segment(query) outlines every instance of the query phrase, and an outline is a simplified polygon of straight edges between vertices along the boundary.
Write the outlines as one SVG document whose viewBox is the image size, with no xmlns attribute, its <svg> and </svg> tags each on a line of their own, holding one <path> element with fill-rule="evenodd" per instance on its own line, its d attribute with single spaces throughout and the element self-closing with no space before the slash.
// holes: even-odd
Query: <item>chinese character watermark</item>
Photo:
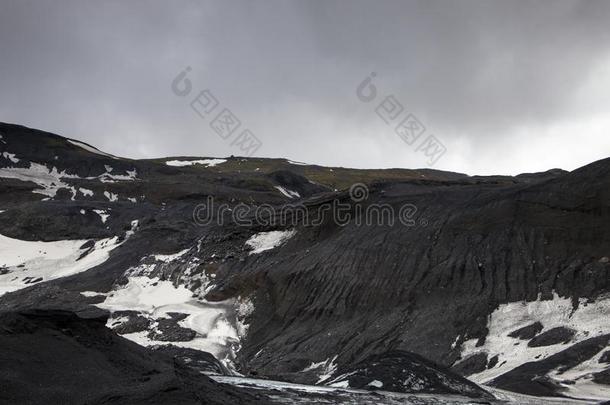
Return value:
<svg viewBox="0 0 610 405">
<path fill-rule="evenodd" d="M 413 113 L 407 111 L 404 116 L 405 109 L 402 103 L 393 95 L 387 95 L 377 106 L 374 110 L 377 115 L 383 120 L 386 125 L 392 125 L 396 134 L 409 146 L 415 146 L 416 142 L 415 152 L 421 152 L 428 158 L 427 164 L 432 166 L 446 153 L 446 148 L 436 136 L 429 134 L 420 142 L 419 141 L 426 131 L 426 127 L 422 123 Z M 356 90 L 356 95 L 359 100 L 364 103 L 369 103 L 375 100 L 378 94 L 377 88 L 372 82 L 377 75 L 373 72 L 362 81 L 358 86 Z"/>
<path fill-rule="evenodd" d="M 205 120 L 210 119 L 209 126 L 221 139 L 227 140 L 231 140 L 230 145 L 238 148 L 243 155 L 250 157 L 260 149 L 262 142 L 249 129 L 245 128 L 239 129 L 242 125 L 241 121 L 228 107 L 218 108 L 220 103 L 215 95 L 208 89 L 204 89 L 197 94 L 190 102 L 190 107 L 200 118 Z M 192 81 L 187 77 L 193 68 L 187 67 L 175 77 L 171 84 L 172 92 L 179 97 L 187 97 L 192 93 L 193 89 Z"/>
</svg>

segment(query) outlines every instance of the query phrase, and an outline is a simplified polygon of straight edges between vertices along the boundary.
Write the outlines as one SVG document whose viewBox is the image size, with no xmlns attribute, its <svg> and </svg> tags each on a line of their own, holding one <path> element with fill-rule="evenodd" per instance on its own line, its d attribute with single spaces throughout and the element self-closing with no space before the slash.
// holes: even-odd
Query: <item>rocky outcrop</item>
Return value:
<svg viewBox="0 0 610 405">
<path fill-rule="evenodd" d="M 345 388 L 353 388 L 369 390 L 379 390 L 408 393 L 445 394 L 463 395 L 475 398 L 494 399 L 491 394 L 473 383 L 441 366 L 434 364 L 420 356 L 411 353 L 400 351 L 395 351 L 378 355 L 374 355 L 357 364 L 339 368 L 319 384 Z"/>
</svg>

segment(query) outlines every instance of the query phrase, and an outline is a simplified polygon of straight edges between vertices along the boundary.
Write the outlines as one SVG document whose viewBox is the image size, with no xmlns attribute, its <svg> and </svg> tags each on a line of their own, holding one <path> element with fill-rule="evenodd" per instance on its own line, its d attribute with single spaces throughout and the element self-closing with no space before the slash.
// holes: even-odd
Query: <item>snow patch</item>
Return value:
<svg viewBox="0 0 610 405">
<path fill-rule="evenodd" d="M 112 174 L 108 171 L 102 174 L 97 177 L 102 183 L 114 183 L 117 181 L 133 181 L 137 180 L 137 169 L 131 170 L 126 170 L 124 175 L 116 174 Z M 90 179 L 96 179 L 94 178 L 87 178 Z M 110 166 L 106 166 L 107 169 Z M 113 169 L 110 167 L 111 171 Z"/>
<path fill-rule="evenodd" d="M 462 335 L 457 335 L 455 339 L 451 346 L 451 349 L 455 349 L 455 347 L 456 347 L 459 340 L 461 336 Z"/>
<path fill-rule="evenodd" d="M 80 187 L 82 188 L 79 188 L 79 192 L 85 196 L 92 196 L 94 195 L 93 191 L 85 188 Z"/>
<path fill-rule="evenodd" d="M 0 168 L 0 177 L 32 182 L 42 188 L 33 190 L 33 192 L 49 196 L 54 197 L 59 189 L 66 188 L 72 190 L 72 199 L 76 194 L 76 189 L 62 181 L 62 179 L 70 178 L 71 179 L 79 179 L 77 175 L 66 174 L 64 170 L 60 172 L 54 167 L 50 170 L 46 165 L 30 162 L 30 168 L 19 168 L 15 167 L 5 168 Z"/>
<path fill-rule="evenodd" d="M 80 292 L 80 294 L 86 297 L 88 297 L 103 296 L 107 294 L 97 292 L 89 291 L 82 291 L 84 292 Z"/>
<path fill-rule="evenodd" d="M 299 192 L 288 190 L 280 186 L 275 186 L 275 188 L 279 191 L 285 196 L 289 198 L 299 198 L 300 196 Z"/>
<path fill-rule="evenodd" d="M 70 240 L 47 242 L 19 240 L 0 235 L 0 295 L 23 288 L 41 281 L 47 281 L 79 273 L 101 264 L 107 260 L 111 251 L 120 245 L 117 237 L 109 238 L 96 241 L 92 248 L 82 248 L 88 240 Z"/>
<path fill-rule="evenodd" d="M 333 375 L 337 368 L 337 364 L 335 362 L 338 356 L 336 355 L 331 359 L 329 358 L 320 362 L 316 363 L 312 363 L 307 367 L 300 372 L 306 372 L 314 370 L 320 370 L 320 373 L 318 375 L 319 378 L 316 384 L 319 384 L 327 380 Z"/>
<path fill-rule="evenodd" d="M 383 383 L 381 381 L 377 380 L 373 380 L 367 385 L 377 388 L 381 388 L 383 387 Z"/>
<path fill-rule="evenodd" d="M 102 223 L 106 223 L 107 219 L 110 215 L 104 210 L 94 209 L 93 212 L 97 213 L 101 218 Z"/>
<path fill-rule="evenodd" d="M 32 182 L 42 188 L 33 190 L 33 192 L 45 195 L 51 198 L 55 197 L 58 190 L 62 188 L 69 189 L 72 193 L 71 199 L 74 200 L 77 193 L 77 189 L 62 181 L 66 179 L 97 180 L 104 182 L 127 181 L 132 181 L 137 179 L 137 173 L 135 169 L 131 171 L 126 171 L 127 175 L 113 175 L 106 173 L 96 177 L 90 177 L 82 178 L 77 175 L 67 173 L 64 171 L 60 171 L 55 167 L 50 168 L 46 165 L 33 162 L 30 162 L 30 166 L 26 168 L 20 167 L 12 167 L 0 168 L 0 177 L 17 179 L 18 180 Z M 84 196 L 93 196 L 93 191 L 82 187 L 78 189 Z"/>
<path fill-rule="evenodd" d="M 129 238 L 138 230 L 139 226 L 139 220 L 132 220 L 130 224 L 131 225 L 131 229 L 126 232 L 125 235 L 126 238 Z"/>
<path fill-rule="evenodd" d="M 286 231 L 276 231 L 264 232 L 258 233 L 252 236 L 246 241 L 246 245 L 253 249 L 248 254 L 258 254 L 265 251 L 272 249 L 280 245 L 292 237 L 296 234 L 296 230 L 290 230 Z"/>
<path fill-rule="evenodd" d="M 21 160 L 17 158 L 16 159 L 15 154 L 14 154 L 7 152 L 3 152 L 2 155 L 4 158 L 9 160 L 13 163 L 17 163 Z"/>
<path fill-rule="evenodd" d="M 177 160 L 165 161 L 166 165 L 170 166 L 179 167 L 190 166 L 199 164 L 204 165 L 208 167 L 213 167 L 220 164 L 226 162 L 226 159 L 205 159 L 201 160 L 193 160 L 185 161 Z"/>
<path fill-rule="evenodd" d="M 111 202 L 116 202 L 118 199 L 118 195 L 114 193 L 108 191 L 104 191 L 104 196 Z"/>
<path fill-rule="evenodd" d="M 331 387 L 340 388 L 348 388 L 350 387 L 349 382 L 349 380 L 346 380 L 342 381 L 328 385 Z"/>
<path fill-rule="evenodd" d="M 174 254 L 167 255 L 163 255 L 157 254 L 159 255 L 153 255 L 154 259 L 157 261 L 168 263 L 172 262 L 180 258 L 190 251 L 190 249 L 188 248 Z"/>
<path fill-rule="evenodd" d="M 323 372 L 319 375 L 319 379 L 316 384 L 319 384 L 327 380 L 332 377 L 332 376 L 336 371 L 337 367 L 336 360 L 338 356 L 336 354 L 332 359 L 328 359 L 326 360 L 324 365 L 323 366 Z"/>
</svg>

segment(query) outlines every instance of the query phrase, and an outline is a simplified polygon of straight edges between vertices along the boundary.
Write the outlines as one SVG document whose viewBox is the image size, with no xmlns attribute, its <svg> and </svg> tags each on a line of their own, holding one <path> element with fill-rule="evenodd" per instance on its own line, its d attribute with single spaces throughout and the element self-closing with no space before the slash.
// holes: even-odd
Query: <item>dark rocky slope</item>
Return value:
<svg viewBox="0 0 610 405">
<path fill-rule="evenodd" d="M 139 230 L 113 252 L 107 262 L 82 273 L 43 283 L 0 297 L 0 308 L 63 308 L 86 314 L 102 298 L 81 296 L 80 291 L 107 292 L 127 283 L 124 272 L 149 254 L 169 254 L 192 247 L 186 256 L 175 263 L 157 265 L 150 275 L 198 289 L 193 276 L 214 274 L 214 281 L 203 294 L 210 302 L 245 296 L 253 300 L 254 310 L 247 318 L 249 328 L 236 358 L 242 373 L 315 383 L 320 375 L 302 372 L 313 363 L 334 360 L 339 367 L 351 367 L 373 356 L 396 350 L 414 352 L 437 363 L 471 374 L 474 369 L 460 366 L 466 341 L 476 339 L 483 345 L 488 335 L 489 314 L 505 303 L 551 299 L 554 294 L 572 299 L 576 305 L 580 298 L 594 302 L 610 292 L 610 159 L 599 161 L 569 173 L 558 170 L 518 176 L 470 177 L 460 174 L 426 170 L 369 171 L 296 165 L 284 160 L 231 158 L 215 167 L 170 167 L 162 160 L 117 159 L 83 150 L 58 136 L 7 124 L 0 124 L 0 153 L 7 151 L 22 159 L 16 163 L 0 158 L 0 167 L 26 167 L 33 161 L 78 174 L 81 179 L 64 179 L 69 186 L 92 189 L 94 196 L 72 195 L 66 188 L 49 201 L 41 201 L 43 195 L 31 193 L 37 185 L 0 176 L 0 220 L 0 234 L 26 240 L 88 239 L 124 235 L 133 219 L 139 219 Z M 277 216 L 283 204 L 301 202 L 310 214 L 335 201 L 349 205 L 352 221 L 340 225 L 327 216 L 318 224 L 235 224 L 228 215 L 222 226 L 212 223 L 201 227 L 193 222 L 193 209 L 213 195 L 215 204 L 272 205 Z M 416 206 L 410 227 L 398 222 L 358 226 L 359 212 L 373 204 L 386 204 L 396 211 L 407 203 Z M 258 232 L 295 228 L 297 233 L 279 248 L 252 255 L 244 242 Z M 100 182 L 98 178 L 107 172 L 106 165 L 112 166 L 114 174 L 137 170 L 137 181 Z M 356 181 L 368 184 L 368 199 L 355 203 L 346 190 Z M 111 215 L 103 226 L 96 215 L 79 215 L 80 209 L 110 209 Z M 503 364 L 497 353 L 481 353 L 485 368 Z M 277 191 L 278 186 L 299 192 L 300 199 L 290 199 Z M 116 202 L 102 196 L 105 191 L 117 194 Z M 189 274 L 185 274 L 186 263 L 198 263 Z M 519 385 L 501 383 L 497 386 L 519 390 Z M 137 198 L 137 205 L 126 198 Z"/>
</svg>

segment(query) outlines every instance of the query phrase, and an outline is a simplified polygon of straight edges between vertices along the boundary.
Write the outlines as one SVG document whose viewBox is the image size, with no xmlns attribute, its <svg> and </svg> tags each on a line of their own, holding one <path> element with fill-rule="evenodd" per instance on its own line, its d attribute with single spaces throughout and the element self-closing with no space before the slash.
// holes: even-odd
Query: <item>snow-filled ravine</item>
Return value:
<svg viewBox="0 0 610 405">
<path fill-rule="evenodd" d="M 598 336 L 610 334 L 610 296 L 602 296 L 592 303 L 583 298 L 574 306 L 571 299 L 554 294 L 552 300 L 543 300 L 539 297 L 535 302 L 514 302 L 501 305 L 490 315 L 487 326 L 489 332 L 483 344 L 477 346 L 478 339 L 470 339 L 462 343 L 462 360 L 478 353 L 486 353 L 489 358 L 498 355 L 496 366 L 467 377 L 480 384 L 484 384 L 524 363 L 541 360 L 560 352 L 579 342 Z M 598 367 L 600 371 L 608 365 L 598 362 L 605 348 L 592 358 L 577 366 L 559 373 L 551 373 L 549 377 L 566 389 L 565 394 L 577 398 L 610 399 L 610 387 L 592 383 L 591 375 Z M 509 336 L 513 332 L 538 322 L 543 326 L 536 336 L 552 329 L 561 327 L 571 330 L 574 335 L 565 342 L 542 346 L 529 346 L 527 340 Z M 562 384 L 566 379 L 574 382 Z"/>
<path fill-rule="evenodd" d="M 101 264 L 107 260 L 111 251 L 120 245 L 119 238 L 115 237 L 95 241 L 81 240 L 68 240 L 48 242 L 19 240 L 0 235 L 0 295 L 26 287 L 42 281 L 47 281 L 79 273 Z"/>
<path fill-rule="evenodd" d="M 113 315 L 108 319 L 108 327 L 117 329 L 130 320 L 129 316 L 122 315 L 126 310 L 148 320 L 151 326 L 135 332 L 122 334 L 122 336 L 144 346 L 169 344 L 208 352 L 212 354 L 230 370 L 235 371 L 234 363 L 235 355 L 240 347 L 240 340 L 247 332 L 247 326 L 241 321 L 253 311 L 252 302 L 246 298 L 229 299 L 221 302 L 210 302 L 203 298 L 213 281 L 204 274 L 190 274 L 199 264 L 198 258 L 189 256 L 190 248 L 170 255 L 151 255 L 144 258 L 141 264 L 126 270 L 127 284 L 117 287 L 108 293 L 82 292 L 85 296 L 106 295 L 105 300 L 96 306 L 110 311 Z M 182 275 L 191 282 L 197 281 L 199 286 L 195 292 L 180 284 L 176 285 L 168 280 L 162 280 L 153 275 L 154 271 L 165 266 L 180 267 Z M 164 332 L 158 329 L 159 323 L 170 319 L 178 314 L 183 318 L 176 322 L 179 327 L 195 332 L 193 337 L 182 339 L 160 338 Z"/>
</svg>

